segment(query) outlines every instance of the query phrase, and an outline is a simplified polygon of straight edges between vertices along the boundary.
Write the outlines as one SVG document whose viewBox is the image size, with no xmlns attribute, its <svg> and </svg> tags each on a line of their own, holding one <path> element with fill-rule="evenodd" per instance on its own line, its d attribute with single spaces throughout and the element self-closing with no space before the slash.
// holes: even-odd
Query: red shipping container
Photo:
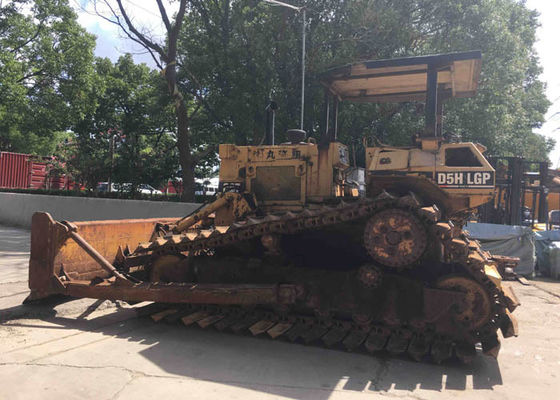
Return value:
<svg viewBox="0 0 560 400">
<path fill-rule="evenodd" d="M 25 154 L 6 152 L 0 152 L 0 188 L 29 188 L 30 170 L 30 164 L 29 155 Z"/>
<path fill-rule="evenodd" d="M 45 184 L 47 173 L 47 164 L 42 162 L 30 161 L 30 171 L 29 188 L 34 189 L 45 189 Z"/>
<path fill-rule="evenodd" d="M 66 189 L 66 188 L 68 181 L 66 177 L 67 176 L 52 176 L 49 181 L 49 185 L 51 189 L 60 190 Z"/>
<path fill-rule="evenodd" d="M 74 188 L 75 183 L 66 176 L 49 176 L 49 165 L 45 161 L 50 159 L 50 157 L 38 157 L 25 154 L 6 152 L 0 152 L 0 188 L 35 189 L 53 189 L 62 190 L 66 189 L 70 190 Z"/>
</svg>

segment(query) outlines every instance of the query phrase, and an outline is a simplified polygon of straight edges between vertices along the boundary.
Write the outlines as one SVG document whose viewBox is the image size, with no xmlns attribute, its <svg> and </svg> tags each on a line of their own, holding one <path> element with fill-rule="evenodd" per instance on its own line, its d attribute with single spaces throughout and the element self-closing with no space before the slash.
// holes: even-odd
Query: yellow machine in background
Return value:
<svg viewBox="0 0 560 400">
<path fill-rule="evenodd" d="M 328 71 L 321 80 L 333 105 L 327 104 L 326 129 L 321 138 L 309 138 L 300 130 L 288 131 L 288 143 L 247 146 L 220 145 L 220 192 L 215 202 L 180 220 L 70 223 L 53 221 L 47 213 L 37 213 L 33 219 L 30 270 L 31 299 L 58 293 L 81 297 L 176 303 L 172 312 L 186 323 L 260 334 L 334 346 L 339 344 L 348 349 L 386 350 L 394 354 L 406 352 L 417 361 L 429 355 L 438 363 L 454 354 L 466 363 L 476 354 L 475 345 L 480 342 L 485 353 L 497 356 L 500 346 L 496 333 L 499 328 L 506 338 L 517 334 L 517 325 L 511 313 L 518 304 L 511 289 L 501 283 L 500 271 L 507 260 L 486 253 L 460 230 L 464 213 L 490 199 L 494 189 L 494 171 L 482 154 L 484 147 L 471 143 L 445 143 L 441 135 L 440 103 L 443 99 L 475 95 L 480 69 L 480 51 L 357 63 Z M 366 148 L 366 197 L 359 197 L 356 185 L 345 177 L 349 164 L 348 148 L 337 140 L 337 113 L 339 100 L 371 102 L 426 101 L 426 128 L 410 147 L 375 146 Z"/>
</svg>

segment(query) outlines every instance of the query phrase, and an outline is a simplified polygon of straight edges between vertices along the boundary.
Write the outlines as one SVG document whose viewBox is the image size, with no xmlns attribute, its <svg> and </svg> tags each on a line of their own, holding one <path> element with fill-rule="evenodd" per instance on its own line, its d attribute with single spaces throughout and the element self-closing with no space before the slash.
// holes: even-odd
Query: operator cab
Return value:
<svg viewBox="0 0 560 400">
<path fill-rule="evenodd" d="M 495 177 L 494 169 L 482 154 L 486 149 L 482 145 L 469 142 L 461 143 L 445 143 L 443 136 L 443 102 L 449 99 L 471 97 L 476 94 L 481 66 L 481 51 L 466 52 L 359 62 L 332 69 L 323 74 L 322 83 L 325 88 L 327 104 L 327 121 L 331 121 L 329 140 L 336 141 L 337 133 L 337 115 L 340 101 L 376 103 L 425 102 L 425 127 L 423 131 L 413 136 L 413 145 L 409 147 L 394 147 L 381 144 L 372 147 L 366 146 L 367 196 L 374 196 L 384 190 L 396 193 L 414 191 L 426 200 L 442 206 L 450 213 L 473 208 L 490 200 L 494 193 Z M 334 113 L 328 117 L 331 107 Z"/>
</svg>

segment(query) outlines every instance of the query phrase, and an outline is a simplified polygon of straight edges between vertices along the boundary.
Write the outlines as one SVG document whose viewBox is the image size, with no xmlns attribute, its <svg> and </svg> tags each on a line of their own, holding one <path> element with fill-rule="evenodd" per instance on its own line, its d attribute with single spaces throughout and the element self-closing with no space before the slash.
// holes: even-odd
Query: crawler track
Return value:
<svg viewBox="0 0 560 400">
<path fill-rule="evenodd" d="M 496 264 L 491 255 L 481 250 L 477 242 L 469 240 L 461 230 L 450 222 L 440 220 L 440 214 L 436 207 L 421 207 L 413 194 L 397 198 L 385 193 L 375 199 L 365 199 L 354 202 L 308 209 L 298 213 L 289 212 L 249 218 L 235 223 L 228 227 L 195 230 L 179 235 L 163 235 L 150 242 L 142 243 L 119 264 L 124 273 L 134 265 L 147 264 L 161 255 L 186 253 L 190 256 L 206 256 L 208 251 L 268 235 L 293 235 L 355 221 L 364 221 L 383 210 L 396 209 L 412 212 L 427 229 L 430 241 L 436 242 L 441 249 L 439 262 L 459 270 L 479 285 L 489 299 L 489 317 L 484 319 L 484 323 L 475 329 L 470 325 L 456 322 L 457 334 L 443 334 L 436 327 L 419 324 L 390 325 L 373 321 L 356 321 L 351 318 L 342 318 L 331 315 L 327 317 L 300 313 L 293 309 L 278 311 L 273 308 L 205 305 L 176 305 L 153 315 L 154 320 L 181 321 L 186 325 L 197 324 L 204 328 L 212 326 L 221 331 L 228 330 L 238 333 L 244 332 L 306 343 L 321 343 L 328 347 L 342 347 L 350 350 L 375 352 L 385 350 L 392 354 L 408 353 L 414 360 L 423 360 L 428 354 L 436 363 L 455 355 L 464 362 L 469 362 L 476 353 L 475 345 L 480 342 L 485 353 L 497 356 L 500 346 L 496 333 L 500 328 L 505 338 L 515 334 L 515 323 L 510 314 L 515 307 L 514 302 L 502 291 L 498 277 L 492 276 L 491 267 Z"/>
</svg>

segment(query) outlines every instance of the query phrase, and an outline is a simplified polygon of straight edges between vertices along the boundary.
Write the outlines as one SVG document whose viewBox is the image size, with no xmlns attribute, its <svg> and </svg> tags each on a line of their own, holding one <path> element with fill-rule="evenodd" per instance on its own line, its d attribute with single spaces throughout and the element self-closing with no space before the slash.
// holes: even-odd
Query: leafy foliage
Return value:
<svg viewBox="0 0 560 400">
<path fill-rule="evenodd" d="M 157 72 L 149 69 L 145 64 L 134 64 L 131 54 L 123 55 L 114 65 L 109 59 L 96 59 L 95 68 L 100 83 L 97 87 L 96 100 L 97 107 L 75 126 L 76 141 L 67 162 L 77 178 L 92 188 L 100 181 L 106 180 L 108 176 L 112 176 L 114 182 L 128 182 L 134 187 L 143 182 L 158 187 L 172 174 L 178 164 L 178 160 L 176 152 L 173 116 L 168 97 L 163 96 L 162 80 Z M 113 153 L 113 166 L 111 169 L 111 153 Z"/>
<path fill-rule="evenodd" d="M 78 24 L 76 15 L 65 0 L 15 0 L 0 4 L 0 147 L 4 150 L 17 151 L 38 154 L 51 154 L 57 142 L 64 139 L 63 131 L 67 130 L 74 122 L 96 105 L 90 97 L 93 87 L 93 50 L 95 43 L 95 37 L 89 34 Z"/>
<path fill-rule="evenodd" d="M 199 177 L 208 176 L 217 163 L 216 144 L 227 142 L 261 144 L 265 134 L 266 106 L 272 98 L 280 105 L 276 117 L 276 141 L 285 141 L 284 132 L 299 125 L 302 14 L 258 0 L 188 0 L 184 20 L 169 22 L 167 43 L 152 42 L 140 32 L 153 46 L 152 54 L 159 55 L 163 74 L 135 64 L 129 54 L 115 62 L 93 58 L 94 37 L 81 29 L 67 0 L 14 0 L 0 3 L 0 149 L 58 156 L 55 166 L 91 188 L 110 177 L 116 182 L 147 183 L 158 186 L 175 172 L 180 162 L 186 171 L 185 199 L 194 194 L 193 172 Z M 293 4 L 307 6 L 306 98 L 304 128 L 316 139 L 325 129 L 323 118 L 323 89 L 319 83 L 322 72 L 333 66 L 363 60 L 481 49 L 483 54 L 482 73 L 478 95 L 474 98 L 449 100 L 445 107 L 444 131 L 486 145 L 493 155 L 520 155 L 537 160 L 545 159 L 555 142 L 531 131 L 542 124 L 549 104 L 539 77 L 541 71 L 534 47 L 538 15 L 519 0 L 292 0 Z M 422 107 L 414 103 L 392 104 L 343 104 L 339 115 L 340 140 L 352 146 L 359 164 L 362 160 L 362 137 L 374 137 L 387 144 L 408 145 L 412 134 L 423 128 Z M 168 40 L 179 32 L 177 48 Z"/>
<path fill-rule="evenodd" d="M 445 131 L 461 135 L 463 139 L 480 142 L 488 147 L 491 153 L 543 159 L 553 145 L 551 141 L 533 133 L 532 129 L 541 125 L 549 103 L 544 94 L 544 85 L 538 78 L 541 70 L 533 46 L 538 22 L 536 13 L 527 9 L 524 3 L 514 0 L 356 0 L 349 2 L 330 0 L 293 1 L 308 8 L 307 75 L 305 129 L 316 138 L 322 132 L 323 90 L 318 83 L 321 74 L 330 67 L 365 59 L 377 59 L 480 49 L 483 54 L 482 76 L 478 95 L 471 99 L 455 99 L 446 103 Z M 265 133 L 265 107 L 269 98 L 273 98 L 280 106 L 277 116 L 277 135 L 282 139 L 286 130 L 297 126 L 299 117 L 301 30 L 301 15 L 289 9 L 271 6 L 258 0 L 214 0 L 210 1 L 192 1 L 192 8 L 186 19 L 180 43 L 183 85 L 189 87 L 189 72 L 194 74 L 207 90 L 206 100 L 214 113 L 199 115 L 199 125 L 216 132 L 219 137 L 238 143 L 259 143 Z M 409 144 L 411 135 L 421 129 L 423 122 L 421 109 L 414 104 L 344 104 L 341 108 L 340 120 L 341 141 L 358 144 L 361 136 L 373 136 L 386 143 L 396 145 Z"/>
</svg>

